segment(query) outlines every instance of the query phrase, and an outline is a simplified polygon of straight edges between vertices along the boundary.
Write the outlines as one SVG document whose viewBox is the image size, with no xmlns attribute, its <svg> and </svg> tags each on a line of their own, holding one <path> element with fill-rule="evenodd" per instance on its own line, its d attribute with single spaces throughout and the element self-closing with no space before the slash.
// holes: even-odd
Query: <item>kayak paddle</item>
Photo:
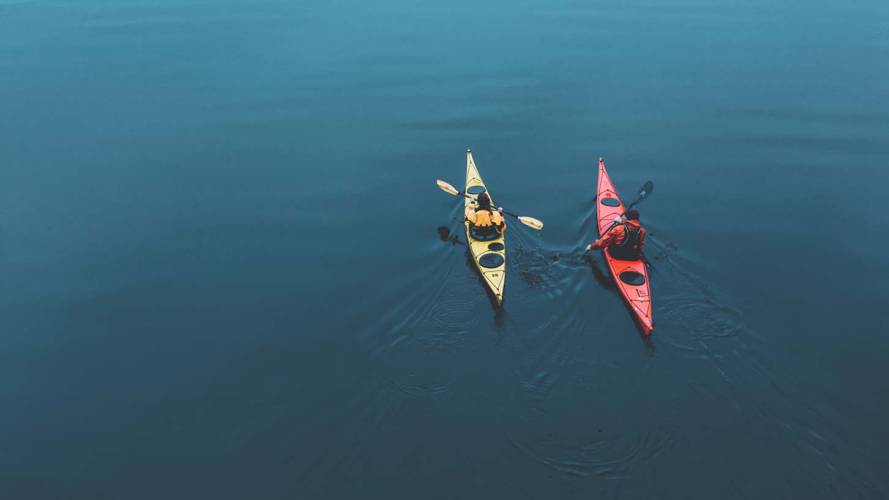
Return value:
<svg viewBox="0 0 889 500">
<path fill-rule="evenodd" d="M 515 214 L 498 208 L 498 211 L 516 218 L 523 224 L 536 230 L 541 230 L 544 226 L 543 222 L 535 218 L 527 216 L 520 216 Z M 471 196 L 459 191 L 452 185 L 440 179 L 436 179 L 436 183 L 439 188 L 445 192 L 454 196 L 461 196 L 472 199 L 472 196 Z"/>
<path fill-rule="evenodd" d="M 653 182 L 649 180 L 643 185 L 638 194 L 636 199 L 627 207 L 627 211 L 642 201 L 653 191 Z"/>
</svg>

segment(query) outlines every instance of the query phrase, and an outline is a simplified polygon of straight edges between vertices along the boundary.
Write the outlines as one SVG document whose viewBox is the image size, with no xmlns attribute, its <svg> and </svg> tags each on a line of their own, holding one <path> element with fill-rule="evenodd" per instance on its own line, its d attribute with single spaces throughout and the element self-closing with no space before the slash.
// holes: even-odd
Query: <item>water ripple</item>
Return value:
<svg viewBox="0 0 889 500">
<path fill-rule="evenodd" d="M 522 453 L 562 475 L 574 477 L 596 477 L 604 479 L 631 479 L 633 469 L 650 461 L 672 446 L 673 440 L 669 434 L 651 431 L 632 439 L 617 437 L 605 437 L 584 442 L 551 440 L 535 441 L 524 439 L 510 438 L 511 444 Z"/>
</svg>

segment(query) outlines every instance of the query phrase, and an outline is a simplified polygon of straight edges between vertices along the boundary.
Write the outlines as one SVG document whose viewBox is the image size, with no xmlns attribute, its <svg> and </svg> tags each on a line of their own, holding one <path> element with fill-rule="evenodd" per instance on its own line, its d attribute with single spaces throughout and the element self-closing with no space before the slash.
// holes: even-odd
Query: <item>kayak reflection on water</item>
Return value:
<svg viewBox="0 0 889 500">
<path fill-rule="evenodd" d="M 445 226 L 439 226 L 436 230 L 441 241 L 445 242 L 449 242 L 453 245 L 464 245 L 464 243 L 460 240 L 456 234 L 452 235 L 449 228 Z"/>
<path fill-rule="evenodd" d="M 590 265 L 592 270 L 592 274 L 596 282 L 604 289 L 614 292 L 618 291 L 617 287 L 609 277 L 599 266 L 595 258 L 591 255 L 586 255 L 585 258 Z"/>
</svg>

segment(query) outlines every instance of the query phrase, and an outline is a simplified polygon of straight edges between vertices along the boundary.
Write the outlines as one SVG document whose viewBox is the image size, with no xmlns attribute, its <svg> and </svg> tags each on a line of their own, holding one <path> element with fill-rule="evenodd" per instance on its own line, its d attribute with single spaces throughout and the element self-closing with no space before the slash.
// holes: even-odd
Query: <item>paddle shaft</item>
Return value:
<svg viewBox="0 0 889 500">
<path fill-rule="evenodd" d="M 544 228 L 543 222 L 538 219 L 528 216 L 521 216 L 508 211 L 503 210 L 502 207 L 497 209 L 498 213 L 503 213 L 517 219 L 520 223 L 538 231 Z M 473 196 L 462 191 L 459 191 L 448 183 L 440 179 L 436 179 L 436 184 L 440 189 L 453 196 L 462 196 L 473 201 L 476 200 Z"/>
<path fill-rule="evenodd" d="M 518 219 L 520 217 L 519 216 L 515 214 L 505 210 L 501 209 L 495 209 L 498 211 L 505 214 L 509 215 Z M 474 200 L 476 199 L 472 196 L 463 192 L 458 192 L 458 194 L 466 198 L 467 198 Z"/>
</svg>

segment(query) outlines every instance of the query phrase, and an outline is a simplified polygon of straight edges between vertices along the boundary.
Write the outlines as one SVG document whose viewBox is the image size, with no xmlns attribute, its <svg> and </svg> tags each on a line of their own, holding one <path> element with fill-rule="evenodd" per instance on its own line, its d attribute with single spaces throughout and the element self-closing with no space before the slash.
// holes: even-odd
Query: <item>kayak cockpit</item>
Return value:
<svg viewBox="0 0 889 500">
<path fill-rule="evenodd" d="M 627 261 L 637 261 L 641 260 L 641 254 L 637 251 L 630 249 L 623 248 L 619 246 L 613 245 L 608 246 L 610 257 L 616 260 Z"/>
<path fill-rule="evenodd" d="M 486 226 L 482 227 L 476 226 L 470 223 L 469 226 L 469 234 L 472 239 L 478 241 L 490 241 L 498 239 L 501 235 L 494 226 Z"/>
</svg>

